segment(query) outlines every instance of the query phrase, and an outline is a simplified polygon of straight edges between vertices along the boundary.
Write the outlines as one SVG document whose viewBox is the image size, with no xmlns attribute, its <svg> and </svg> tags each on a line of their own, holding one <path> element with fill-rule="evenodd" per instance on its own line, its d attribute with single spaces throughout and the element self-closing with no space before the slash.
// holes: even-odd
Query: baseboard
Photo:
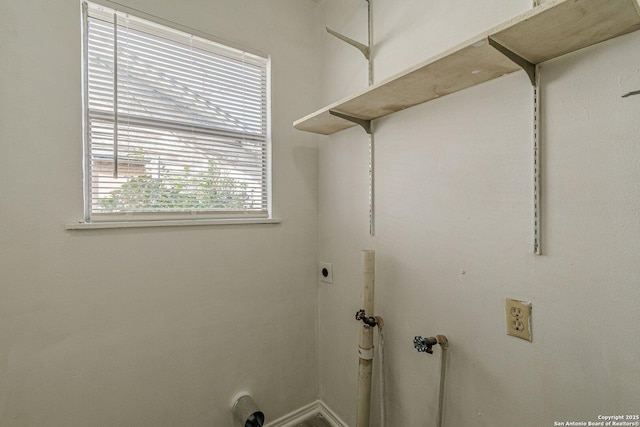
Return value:
<svg viewBox="0 0 640 427">
<path fill-rule="evenodd" d="M 264 427 L 293 427 L 298 424 L 307 419 L 319 413 L 319 405 L 320 401 L 318 400 L 302 407 L 273 421 L 267 423 Z"/>
<path fill-rule="evenodd" d="M 320 400 L 317 400 L 277 419 L 266 424 L 265 427 L 294 427 L 304 421 L 318 414 L 322 415 L 333 427 L 349 427 L 337 415 Z"/>
<path fill-rule="evenodd" d="M 323 401 L 319 400 L 319 413 L 334 427 L 348 427 L 346 423 L 335 414 Z"/>
</svg>

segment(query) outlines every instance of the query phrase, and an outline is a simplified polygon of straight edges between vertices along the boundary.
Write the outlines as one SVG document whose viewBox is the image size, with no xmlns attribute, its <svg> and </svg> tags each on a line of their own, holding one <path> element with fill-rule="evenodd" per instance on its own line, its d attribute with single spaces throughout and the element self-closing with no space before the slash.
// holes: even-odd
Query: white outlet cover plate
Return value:
<svg viewBox="0 0 640 427">
<path fill-rule="evenodd" d="M 322 282 L 323 282 L 331 284 L 333 283 L 333 275 L 332 264 L 330 263 L 324 262 L 320 262 L 319 264 L 318 271 L 321 283 Z"/>
<path fill-rule="evenodd" d="M 509 298 L 505 298 L 506 319 L 507 325 L 507 335 L 514 336 L 531 342 L 532 340 L 531 326 L 532 306 L 531 302 L 522 301 Z"/>
</svg>

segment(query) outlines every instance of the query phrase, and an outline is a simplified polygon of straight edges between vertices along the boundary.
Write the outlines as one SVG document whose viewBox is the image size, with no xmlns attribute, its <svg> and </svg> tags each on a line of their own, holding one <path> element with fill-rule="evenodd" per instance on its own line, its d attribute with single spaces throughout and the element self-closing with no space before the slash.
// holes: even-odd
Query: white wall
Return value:
<svg viewBox="0 0 640 427">
<path fill-rule="evenodd" d="M 80 66 L 80 9 L 78 0 L 0 2 L 0 426 L 231 426 L 227 400 L 239 389 L 249 389 L 271 420 L 320 397 L 353 427 L 354 422 L 358 327 L 352 317 L 359 306 L 360 249 L 377 249 L 377 313 L 386 317 L 389 426 L 427 426 L 435 417 L 439 357 L 416 353 L 411 343 L 414 335 L 446 334 L 451 342 L 444 425 L 540 427 L 567 420 L 594 420 L 598 414 L 636 413 L 640 379 L 639 352 L 640 208 L 640 97 L 620 98 L 622 94 L 640 88 L 640 34 L 631 34 L 544 65 L 543 257 L 532 256 L 531 89 L 523 73 L 517 73 L 376 121 L 376 237 L 369 238 L 367 223 L 367 139 L 359 128 L 322 138 L 292 130 L 291 121 L 366 86 L 366 64 L 357 51 L 324 34 L 324 24 L 360 40 L 366 39 L 366 1 L 324 0 L 318 4 L 300 0 L 123 1 L 128 6 L 273 55 L 273 130 L 275 209 L 282 225 L 78 231 L 64 231 L 64 224 L 82 217 Z M 375 0 L 375 73 L 377 82 L 529 8 L 529 0 L 449 1 Z M 503 297 L 529 299 L 534 306 L 533 344 L 504 335 Z M 315 260 L 333 262 L 335 285 L 316 287 Z"/>
<path fill-rule="evenodd" d="M 301 112 L 314 108 L 317 47 L 317 5 L 309 1 L 203 0 L 124 0 L 125 5 L 272 55 L 274 193 L 275 215 L 283 219 L 280 225 L 216 226 L 92 231 L 65 231 L 64 224 L 82 218 L 81 59 L 81 1 L 73 0 L 0 1 L 0 282 L 0 426 L 232 426 L 228 402 L 239 389 L 250 390 L 270 421 L 317 398 L 316 275 L 317 150 L 315 137 L 292 130 L 291 124 Z"/>
<path fill-rule="evenodd" d="M 597 415 L 637 414 L 640 389 L 640 311 L 637 307 L 640 291 L 640 97 L 620 98 L 627 92 L 640 89 L 640 33 L 634 33 L 544 64 L 543 74 L 544 107 L 542 228 L 543 256 L 532 256 L 532 88 L 522 71 L 376 121 L 376 237 L 368 237 L 367 164 L 367 136 L 357 127 L 320 140 L 319 260 L 334 263 L 334 285 L 322 285 L 319 292 L 320 397 L 350 425 L 355 425 L 358 326 L 352 316 L 360 306 L 360 249 L 370 248 L 377 251 L 376 314 L 385 317 L 386 338 L 388 426 L 416 427 L 435 424 L 439 369 L 439 350 L 432 356 L 416 353 L 411 342 L 415 335 L 447 334 L 451 343 L 445 402 L 444 426 L 533 427 L 551 426 L 556 421 L 597 421 Z M 452 1 L 374 0 L 374 17 L 376 82 L 530 8 L 530 0 Z M 366 87 L 366 62 L 356 50 L 323 34 L 323 95 L 318 107 Z M 327 0 L 320 6 L 324 24 L 359 40 L 366 40 L 366 2 Z M 504 297 L 522 298 L 533 303 L 533 343 L 505 335 Z M 379 403 L 372 409 L 377 419 Z"/>
</svg>

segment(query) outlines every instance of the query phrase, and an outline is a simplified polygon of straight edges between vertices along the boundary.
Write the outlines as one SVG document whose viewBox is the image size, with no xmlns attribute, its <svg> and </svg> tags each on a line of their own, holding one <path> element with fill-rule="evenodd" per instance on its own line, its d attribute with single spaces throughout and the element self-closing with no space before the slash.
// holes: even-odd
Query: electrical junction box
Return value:
<svg viewBox="0 0 640 427">
<path fill-rule="evenodd" d="M 333 283 L 333 277 L 332 264 L 330 263 L 324 262 L 320 262 L 319 265 L 319 273 L 320 281 L 323 282 L 331 284 Z"/>
</svg>

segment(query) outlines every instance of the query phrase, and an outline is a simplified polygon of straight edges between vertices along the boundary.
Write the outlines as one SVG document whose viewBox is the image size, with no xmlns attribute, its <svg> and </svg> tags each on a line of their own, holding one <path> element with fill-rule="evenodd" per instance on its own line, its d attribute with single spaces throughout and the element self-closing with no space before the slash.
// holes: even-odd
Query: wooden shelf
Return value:
<svg viewBox="0 0 640 427">
<path fill-rule="evenodd" d="M 329 111 L 335 111 L 358 119 L 373 120 L 421 103 L 473 86 L 521 69 L 518 65 L 488 43 L 490 38 L 532 64 L 538 64 L 563 55 L 640 29 L 640 6 L 637 0 L 549 0 L 543 4 L 457 46 L 423 62 L 405 71 L 294 122 L 295 129 L 327 135 L 355 126 L 353 122 L 331 115 Z"/>
</svg>

